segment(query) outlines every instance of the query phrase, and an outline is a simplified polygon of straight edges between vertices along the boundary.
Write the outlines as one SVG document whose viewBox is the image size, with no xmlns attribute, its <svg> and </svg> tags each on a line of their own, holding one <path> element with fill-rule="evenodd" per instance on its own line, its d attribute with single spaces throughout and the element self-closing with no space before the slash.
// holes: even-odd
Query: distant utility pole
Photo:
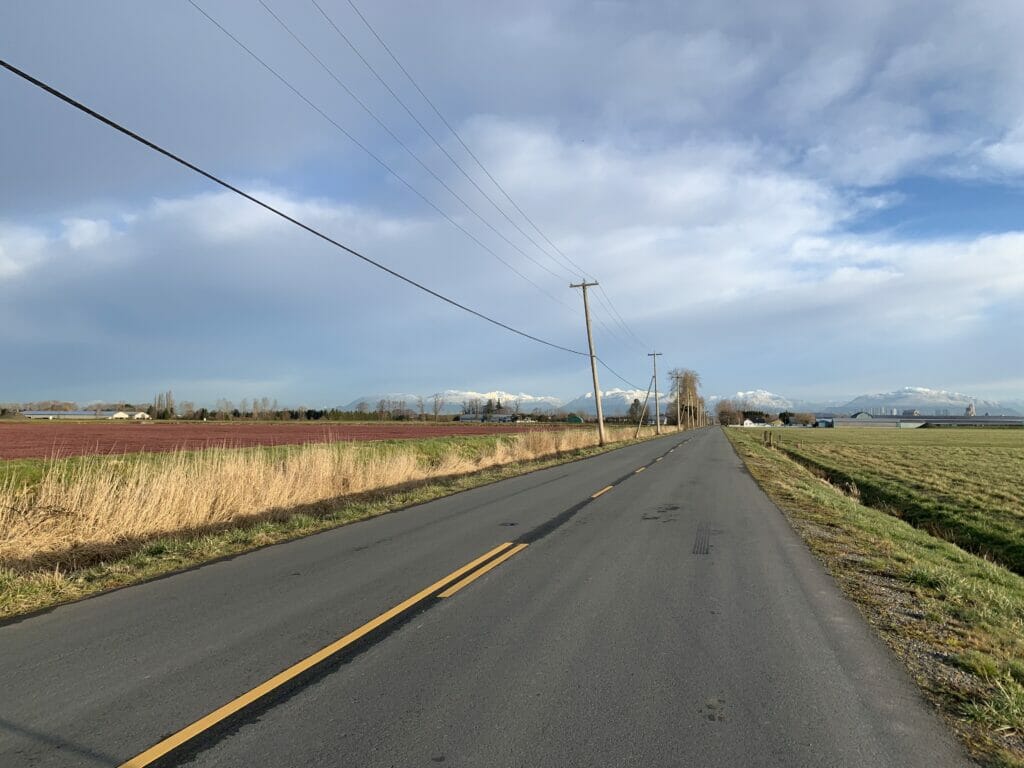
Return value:
<svg viewBox="0 0 1024 768">
<path fill-rule="evenodd" d="M 645 396 L 644 402 L 641 411 L 634 439 L 638 438 L 642 427 L 652 387 L 654 384 L 654 379 L 652 378 Z"/>
<path fill-rule="evenodd" d="M 659 394 L 657 382 L 657 376 L 656 357 L 662 355 L 662 353 L 654 352 L 647 355 L 652 357 L 654 382 L 655 402 L 655 412 L 656 432 L 657 436 L 661 434 L 660 413 L 660 407 Z"/>
<path fill-rule="evenodd" d="M 683 428 L 681 420 L 681 375 L 677 373 L 674 378 L 675 378 L 677 413 L 677 430 L 682 430 Z"/>
<path fill-rule="evenodd" d="M 598 423 L 599 445 L 604 446 L 606 442 L 602 403 L 598 377 L 597 362 L 592 334 L 588 297 L 588 287 L 599 285 L 597 281 L 591 282 L 584 281 L 578 284 L 570 284 L 570 288 L 582 288 L 586 326 L 593 382 L 593 386 Z"/>
</svg>

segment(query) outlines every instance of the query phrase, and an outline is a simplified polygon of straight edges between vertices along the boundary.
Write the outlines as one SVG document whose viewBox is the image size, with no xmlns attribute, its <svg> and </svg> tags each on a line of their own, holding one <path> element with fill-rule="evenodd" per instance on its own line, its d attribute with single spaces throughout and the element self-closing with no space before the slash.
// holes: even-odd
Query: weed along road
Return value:
<svg viewBox="0 0 1024 768">
<path fill-rule="evenodd" d="M 720 430 L 707 430 L 653 440 L 79 602 L 0 627 L 0 766 L 253 766 L 927 766 L 931 768 L 970 764 L 908 677 L 751 479 Z"/>
</svg>

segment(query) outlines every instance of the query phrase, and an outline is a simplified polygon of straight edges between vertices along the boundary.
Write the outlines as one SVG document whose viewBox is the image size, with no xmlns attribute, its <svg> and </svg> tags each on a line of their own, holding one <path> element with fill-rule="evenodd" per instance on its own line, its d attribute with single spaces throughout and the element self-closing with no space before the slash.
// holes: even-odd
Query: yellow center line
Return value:
<svg viewBox="0 0 1024 768">
<path fill-rule="evenodd" d="M 610 485 L 603 488 L 591 496 L 592 499 L 595 499 L 613 489 L 614 486 Z"/>
<path fill-rule="evenodd" d="M 475 571 L 444 591 L 438 594 L 438 598 L 448 598 L 480 577 L 485 574 L 527 547 L 528 543 L 521 543 L 501 555 L 478 570 Z"/>
<path fill-rule="evenodd" d="M 634 474 L 638 474 L 646 469 L 646 467 L 641 467 L 636 470 L 635 470 Z"/>
<path fill-rule="evenodd" d="M 436 593 L 441 588 L 470 571 L 497 554 L 513 546 L 513 542 L 506 542 L 458 569 L 341 638 L 293 665 L 256 687 L 229 702 L 122 764 L 119 768 L 141 768 L 150 764 L 218 723 L 234 714 L 370 633 L 405 611 Z M 519 545 L 512 553 L 526 545 Z"/>
<path fill-rule="evenodd" d="M 657 462 L 658 462 L 662 461 L 664 457 L 659 457 L 654 460 Z"/>
</svg>

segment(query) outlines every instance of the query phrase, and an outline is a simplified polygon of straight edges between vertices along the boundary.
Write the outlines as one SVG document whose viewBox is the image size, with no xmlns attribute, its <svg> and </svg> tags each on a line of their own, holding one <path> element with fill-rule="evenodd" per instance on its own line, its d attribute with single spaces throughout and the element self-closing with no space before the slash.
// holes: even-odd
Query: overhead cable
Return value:
<svg viewBox="0 0 1024 768">
<path fill-rule="evenodd" d="M 346 245 L 270 204 L 183 158 L 100 113 L 54 87 L 36 78 L 4 60 L 0 58 L 0 66 L 40 89 L 102 123 L 203 177 L 272 213 L 305 231 L 392 276 L 446 303 L 517 335 L 546 346 L 579 356 L 588 357 L 587 353 L 569 348 L 533 335 L 486 315 L 418 282 Z"/>
<path fill-rule="evenodd" d="M 312 3 L 337 34 L 348 46 L 430 140 L 451 162 L 469 182 L 495 209 L 504 218 L 535 247 L 562 269 L 572 278 L 578 274 L 560 262 L 545 249 L 517 223 L 496 202 L 477 182 L 448 150 L 443 144 L 418 117 L 386 80 L 365 57 L 316 0 L 311 0 Z M 370 26 L 371 30 L 383 46 L 383 42 Z M 365 24 L 369 25 L 360 13 Z M 358 8 L 352 5 L 358 14 Z"/>
<path fill-rule="evenodd" d="M 560 249 L 519 205 L 501 183 L 497 180 L 464 140 L 455 128 L 430 98 L 365 16 L 353 0 L 346 1 L 402 73 L 475 163 L 515 209 L 552 249 L 584 278 L 591 275 L 585 269 Z M 329 17 L 316 0 L 310 0 L 328 22 L 409 115 L 434 142 L 452 161 L 466 177 L 473 181 L 466 172 L 447 152 L 398 95 Z M 606 296 L 612 313 L 625 330 L 646 350 L 647 346 L 628 325 L 614 306 L 608 293 L 602 287 L 601 291 Z M 554 259 L 545 249 L 540 250 Z"/>
<path fill-rule="evenodd" d="M 194 1 L 187 0 L 193 7 L 252 58 L 274 76 L 291 91 L 384 169 L 458 230 L 514 273 L 556 302 L 568 308 L 566 303 L 552 294 L 520 271 L 460 224 L 407 180 L 378 155 L 372 151 L 310 99 L 301 91 Z"/>
</svg>

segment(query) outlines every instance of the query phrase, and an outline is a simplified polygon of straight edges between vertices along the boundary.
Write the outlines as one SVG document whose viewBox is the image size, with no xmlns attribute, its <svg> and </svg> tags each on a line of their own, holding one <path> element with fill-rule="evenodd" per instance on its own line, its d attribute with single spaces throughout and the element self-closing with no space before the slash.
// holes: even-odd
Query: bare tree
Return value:
<svg viewBox="0 0 1024 768">
<path fill-rule="evenodd" d="M 719 423 L 723 425 L 737 425 L 742 423 L 742 412 L 730 399 L 720 400 L 716 407 L 716 415 Z"/>
<path fill-rule="evenodd" d="M 420 421 L 425 421 L 425 402 L 423 396 L 417 396 L 416 401 L 418 413 L 418 417 Z"/>
<path fill-rule="evenodd" d="M 439 420 L 439 415 L 446 403 L 445 397 L 443 393 L 435 393 L 431 398 L 433 418 L 435 422 Z"/>
</svg>

